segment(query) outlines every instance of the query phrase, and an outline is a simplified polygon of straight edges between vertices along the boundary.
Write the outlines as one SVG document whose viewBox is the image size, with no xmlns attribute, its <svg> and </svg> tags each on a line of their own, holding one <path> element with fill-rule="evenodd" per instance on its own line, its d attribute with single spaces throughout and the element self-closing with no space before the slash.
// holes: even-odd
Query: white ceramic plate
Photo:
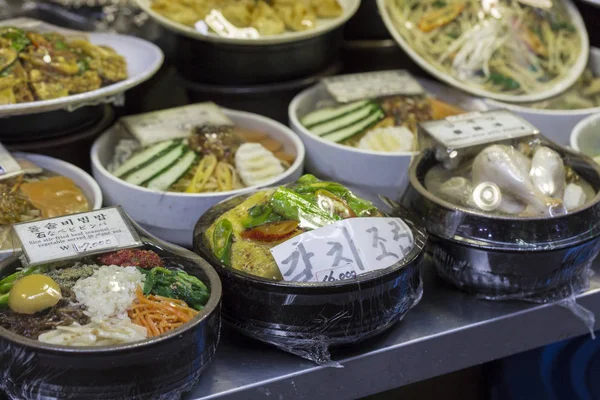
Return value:
<svg viewBox="0 0 600 400">
<path fill-rule="evenodd" d="M 388 30 L 404 51 L 422 68 L 434 76 L 450 85 L 480 97 L 485 97 L 507 102 L 530 102 L 543 100 L 556 95 L 564 91 L 574 84 L 584 70 L 588 61 L 589 45 L 589 41 L 586 28 L 583 20 L 576 7 L 570 1 L 565 0 L 565 4 L 568 12 L 579 33 L 581 42 L 581 51 L 577 60 L 567 75 L 561 81 L 556 83 L 551 89 L 541 92 L 523 95 L 508 95 L 485 90 L 478 87 L 469 85 L 440 70 L 431 64 L 415 51 L 397 30 L 386 5 L 389 0 L 377 0 L 378 7 L 382 16 L 382 18 Z"/>
<path fill-rule="evenodd" d="M 343 8 L 343 15 L 337 18 L 323 19 L 317 19 L 317 26 L 313 29 L 300 32 L 287 32 L 277 35 L 263 36 L 257 39 L 239 39 L 221 37 L 216 34 L 212 33 L 205 34 L 193 28 L 174 21 L 154 11 L 151 7 L 153 0 L 135 0 L 139 7 L 165 28 L 194 39 L 213 42 L 243 45 L 267 45 L 288 43 L 308 39 L 330 31 L 342 25 L 351 17 L 355 14 L 360 4 L 360 0 L 338 0 Z"/>
<path fill-rule="evenodd" d="M 539 109 L 528 107 L 525 105 L 505 103 L 489 99 L 484 99 L 490 109 L 501 108 L 507 109 L 519 115 L 538 128 L 544 136 L 561 145 L 567 145 L 569 141 L 569 135 L 577 123 L 588 116 L 596 113 L 600 113 L 600 107 L 572 110 L 561 110 Z M 595 76 L 600 77 L 600 49 L 591 47 L 588 67 L 589 65 Z"/>
<path fill-rule="evenodd" d="M 40 167 L 44 169 L 69 178 L 82 190 L 93 210 L 100 209 L 103 201 L 102 194 L 99 186 L 93 178 L 87 173 L 81 169 L 69 163 L 52 157 L 42 155 L 27 153 L 15 152 L 11 154 L 17 158 L 23 158 L 28 160 Z M 1 260 L 13 254 L 13 249 L 0 250 L 0 260 Z"/>
<path fill-rule="evenodd" d="M 200 216 L 215 204 L 229 197 L 261 187 L 277 185 L 293 181 L 301 176 L 304 165 L 305 149 L 298 136 L 283 124 L 262 116 L 246 112 L 230 110 L 222 108 L 223 112 L 238 126 L 249 129 L 263 132 L 282 143 L 286 152 L 296 155 L 294 163 L 281 175 L 263 184 L 227 192 L 192 194 L 158 191 L 145 188 L 131 184 L 112 175 L 106 168 L 113 156 L 115 147 L 119 140 L 119 131 L 110 128 L 96 140 L 91 149 L 91 157 L 93 174 L 103 191 L 106 205 L 121 205 L 131 218 L 142 225 L 149 232 L 166 241 L 191 248 L 192 244 L 194 227 Z"/>
<path fill-rule="evenodd" d="M 300 119 L 315 108 L 317 103 L 330 97 L 323 84 L 317 84 L 298 94 L 289 105 L 288 111 L 291 127 L 300 136 L 306 148 L 306 170 L 323 179 L 333 180 L 360 190 L 360 192 L 381 194 L 396 199 L 408 181 L 408 168 L 415 152 L 395 153 L 386 153 L 359 149 L 328 141 L 310 132 L 300 123 Z M 468 111 L 483 111 L 488 109 L 483 101 L 465 94 L 453 88 L 425 79 L 418 79 L 426 92 L 443 101 L 462 108 Z"/>
<path fill-rule="evenodd" d="M 126 80 L 119 82 L 88 92 L 55 99 L 6 105 L 0 105 L 0 117 L 39 113 L 63 109 L 71 110 L 84 105 L 92 105 L 110 101 L 110 98 L 144 82 L 157 72 L 162 64 L 164 56 L 161 50 L 150 42 L 132 36 L 104 33 L 86 33 L 71 31 L 36 20 L 25 18 L 1 21 L 0 26 L 15 26 L 31 30 L 42 29 L 46 31 L 62 32 L 67 35 L 72 34 L 85 35 L 91 43 L 109 46 L 125 57 L 127 62 L 128 76 Z"/>
</svg>

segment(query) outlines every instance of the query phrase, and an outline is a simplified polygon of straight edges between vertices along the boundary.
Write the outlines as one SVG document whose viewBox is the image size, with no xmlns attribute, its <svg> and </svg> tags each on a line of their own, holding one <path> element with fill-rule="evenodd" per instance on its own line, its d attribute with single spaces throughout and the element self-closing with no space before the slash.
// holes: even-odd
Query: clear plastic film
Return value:
<svg viewBox="0 0 600 400">
<path fill-rule="evenodd" d="M 234 197 L 215 206 L 202 217 L 195 228 L 194 250 L 214 264 L 224 283 L 223 320 L 244 334 L 321 365 L 341 366 L 331 359 L 331 347 L 354 344 L 382 332 L 398 321 L 419 302 L 422 295 L 421 268 L 426 237 L 409 215 L 398 207 L 384 214 L 370 202 L 354 195 L 349 189 L 337 183 L 320 181 L 310 175 L 305 175 L 296 182 L 287 186 Z"/>
<path fill-rule="evenodd" d="M 585 67 L 589 46 L 585 27 L 575 7 L 567 1 L 527 0 L 384 0 L 389 26 L 408 52 L 434 74 L 438 75 L 450 83 L 483 95 L 504 100 L 523 101 L 546 98 L 563 90 L 577 79 Z"/>
<path fill-rule="evenodd" d="M 66 259 L 29 267 L 23 264 L 24 259 L 17 254 L 1 262 L 0 291 L 10 293 L 21 279 L 41 274 L 57 283 L 63 296 L 55 306 L 33 314 L 19 314 L 13 310 L 14 304 L 0 309 L 0 390 L 12 399 L 25 400 L 47 398 L 72 399 L 179 399 L 198 384 L 202 371 L 214 357 L 220 334 L 220 309 L 221 289 L 219 277 L 208 264 L 190 251 L 165 243 L 151 236 L 132 221 L 127 220 L 144 244 L 135 251 L 107 252 Z M 99 316 L 90 316 L 81 309 L 83 303 L 89 312 L 100 308 L 90 308 L 89 301 L 81 297 L 76 283 L 92 275 L 107 264 L 138 265 L 140 269 L 113 266 L 107 268 L 121 268 L 129 274 L 138 273 L 154 264 L 159 257 L 161 264 L 171 271 L 176 269 L 201 280 L 208 288 L 207 302 L 196 318 L 186 323 L 177 330 L 150 337 L 125 339 L 131 332 L 130 322 L 112 316 L 92 328 Z M 64 335 L 62 340 L 79 341 L 92 339 L 106 344 L 81 346 L 74 344 L 58 345 L 52 333 Z M 84 329 L 94 329 L 90 335 L 85 334 Z M 71 329 L 62 333 L 60 326 Z M 11 282 L 10 277 L 17 273 L 17 278 Z M 80 323 L 81 328 L 76 327 L 72 322 Z"/>
<path fill-rule="evenodd" d="M 438 274 L 447 281 L 480 297 L 493 300 L 517 299 L 543 303 L 556 303 L 567 306 L 591 328 L 594 319 L 574 302 L 575 296 L 588 287 L 592 263 L 600 250 L 600 168 L 589 158 L 553 143 L 526 125 L 514 125 L 504 111 L 493 111 L 459 121 L 445 121 L 436 126 L 423 126 L 419 136 L 424 150 L 411 166 L 409 187 L 402 198 L 402 203 L 419 214 L 430 235 L 429 248 Z M 465 136 L 470 136 L 470 145 L 464 145 Z M 462 136 L 458 140 L 449 135 Z"/>
</svg>

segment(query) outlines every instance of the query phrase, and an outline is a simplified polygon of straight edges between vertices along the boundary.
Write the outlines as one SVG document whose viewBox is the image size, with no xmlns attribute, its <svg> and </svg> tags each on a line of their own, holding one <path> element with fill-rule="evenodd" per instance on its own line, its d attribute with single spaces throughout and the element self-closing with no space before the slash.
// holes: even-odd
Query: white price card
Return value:
<svg viewBox="0 0 600 400">
<path fill-rule="evenodd" d="M 24 173 L 23 169 L 19 164 L 12 156 L 10 152 L 0 143 L 0 180 L 6 179 L 20 175 Z"/>
<path fill-rule="evenodd" d="M 273 255 L 285 281 L 304 282 L 331 282 L 355 278 L 362 274 L 389 267 L 404 259 L 414 246 L 414 238 L 411 230 L 402 219 L 398 218 L 354 218 L 342 220 L 318 229 L 301 234 L 271 249 Z"/>
<path fill-rule="evenodd" d="M 347 102 L 396 95 L 420 95 L 424 93 L 424 89 L 414 77 L 406 71 L 402 70 L 390 70 L 384 71 L 341 75 L 325 78 L 324 77 L 323 82 L 328 92 L 339 102 Z"/>
<path fill-rule="evenodd" d="M 539 130 L 525 120 L 510 112 L 505 110 L 493 110 L 486 112 L 476 112 L 458 115 L 449 117 L 443 120 L 429 121 L 420 123 L 420 127 L 440 143 L 450 149 L 456 149 L 508 139 L 538 134 Z"/>
<path fill-rule="evenodd" d="M 229 125 L 233 126 L 233 123 L 222 111 L 219 106 L 210 102 L 205 103 L 200 103 L 164 110 L 124 117 L 120 120 L 124 127 L 144 146 L 168 139 L 184 138 L 190 136 L 194 127 L 208 125 L 214 125 L 218 126 Z"/>
<path fill-rule="evenodd" d="M 143 245 L 138 234 L 128 221 L 120 206 L 65 216 L 12 225 L 18 238 L 29 265 L 34 265 L 99 253 L 109 250 L 137 247 Z"/>
</svg>

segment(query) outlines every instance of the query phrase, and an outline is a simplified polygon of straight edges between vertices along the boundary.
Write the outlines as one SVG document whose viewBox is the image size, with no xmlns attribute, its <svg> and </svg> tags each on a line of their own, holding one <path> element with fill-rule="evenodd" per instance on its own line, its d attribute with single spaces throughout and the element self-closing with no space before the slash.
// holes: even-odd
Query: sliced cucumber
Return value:
<svg viewBox="0 0 600 400">
<path fill-rule="evenodd" d="M 161 191 L 165 191 L 185 174 L 195 162 L 198 156 L 194 151 L 188 149 L 173 165 L 159 175 L 147 182 L 146 186 L 150 189 Z"/>
<path fill-rule="evenodd" d="M 305 116 L 301 119 L 301 123 L 306 127 L 310 129 L 313 126 L 333 119 L 338 118 L 343 115 L 353 111 L 366 105 L 372 102 L 368 100 L 364 100 L 350 103 L 339 107 L 329 107 L 316 110 L 311 112 Z"/>
<path fill-rule="evenodd" d="M 145 182 L 149 181 L 166 170 L 176 162 L 182 155 L 186 149 L 185 145 L 180 144 L 162 156 L 155 159 L 150 163 L 128 175 L 125 179 L 128 182 L 136 185 L 140 185 Z"/>
<path fill-rule="evenodd" d="M 134 155 L 113 172 L 116 177 L 122 177 L 127 174 L 133 172 L 133 170 L 141 168 L 154 159 L 171 150 L 180 143 L 179 141 L 173 140 L 168 140 L 153 145 L 142 151 Z"/>
<path fill-rule="evenodd" d="M 382 110 L 376 105 L 369 104 L 364 107 L 328 122 L 318 125 L 311 129 L 311 132 L 319 136 L 323 136 L 329 134 L 347 127 L 350 127 L 372 114 L 378 113 Z"/>
<path fill-rule="evenodd" d="M 374 113 L 369 115 L 365 118 L 358 122 L 350 126 L 348 126 L 339 130 L 323 136 L 324 139 L 334 142 L 340 142 L 349 138 L 355 135 L 363 132 L 370 127 L 375 124 L 382 119 L 385 115 L 383 111 L 379 110 Z"/>
</svg>

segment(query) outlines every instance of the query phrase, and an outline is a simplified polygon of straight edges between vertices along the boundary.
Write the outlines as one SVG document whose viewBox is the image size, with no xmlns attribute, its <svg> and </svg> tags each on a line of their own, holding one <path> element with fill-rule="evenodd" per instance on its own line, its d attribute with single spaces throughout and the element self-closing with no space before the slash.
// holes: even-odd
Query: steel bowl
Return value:
<svg viewBox="0 0 600 400">
<path fill-rule="evenodd" d="M 424 249 L 427 238 L 423 230 L 418 227 L 409 216 L 398 209 L 393 210 L 390 215 L 402 217 L 411 228 L 415 239 L 415 245 L 405 259 L 389 268 L 363 275 L 352 281 L 321 283 L 301 283 L 270 280 L 258 277 L 227 267 L 212 254 L 205 240 L 205 232 L 220 215 L 244 201 L 250 194 L 244 194 L 226 200 L 213 207 L 199 219 L 194 232 L 194 250 L 213 265 L 222 279 L 224 292 L 223 321 L 245 335 L 322 364 L 329 362 L 329 347 L 356 343 L 382 332 L 398 321 L 419 302 L 422 295 L 421 268 L 424 258 Z"/>
<path fill-rule="evenodd" d="M 221 282 L 213 268 L 205 261 L 193 253 L 162 241 L 150 235 L 132 222 L 138 230 L 146 249 L 155 251 L 164 259 L 203 280 L 211 290 L 210 298 L 204 309 L 189 323 L 161 336 L 119 346 L 89 347 L 72 347 L 47 344 L 23 337 L 0 327 L 0 366 L 2 373 L 0 388 L 11 398 L 24 400 L 35 399 L 179 399 L 183 393 L 190 390 L 198 383 L 201 373 L 214 356 L 219 339 L 220 326 Z M 0 263 L 0 276 L 13 273 L 22 264 L 15 255 Z"/>
<path fill-rule="evenodd" d="M 564 216 L 557 217 L 529 218 L 491 215 L 454 205 L 439 198 L 428 191 L 424 185 L 424 178 L 427 171 L 436 164 L 434 149 L 423 150 L 409 169 L 410 184 L 400 202 L 420 216 L 429 234 L 428 248 L 439 276 L 450 283 L 477 296 L 489 299 L 525 299 L 544 302 L 567 297 L 587 287 L 589 266 L 600 250 L 600 167 L 588 158 L 544 139 L 544 144 L 554 149 L 563 156 L 564 162 L 590 183 L 598 193 L 590 203 Z"/>
</svg>

